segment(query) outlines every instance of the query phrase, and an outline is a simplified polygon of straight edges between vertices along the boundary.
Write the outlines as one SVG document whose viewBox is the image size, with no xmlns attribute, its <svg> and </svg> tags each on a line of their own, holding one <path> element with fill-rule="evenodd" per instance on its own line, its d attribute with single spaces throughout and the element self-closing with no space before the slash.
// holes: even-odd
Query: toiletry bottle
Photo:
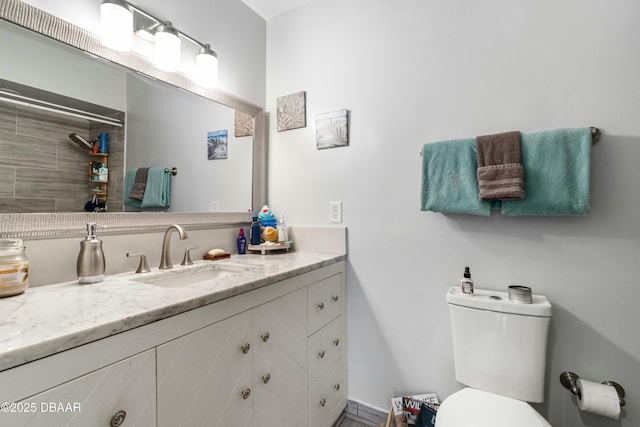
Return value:
<svg viewBox="0 0 640 427">
<path fill-rule="evenodd" d="M 98 176 L 100 181 L 108 181 L 108 169 L 105 164 L 102 164 L 102 165 L 99 170 Z"/>
<path fill-rule="evenodd" d="M 77 262 L 77 268 L 78 282 L 81 284 L 96 283 L 103 280 L 105 269 L 105 259 L 102 247 L 102 241 L 96 238 L 96 232 L 98 225 L 95 223 L 87 223 L 87 235 L 86 239 L 80 242 L 80 251 Z"/>
<path fill-rule="evenodd" d="M 108 134 L 103 132 L 104 133 L 100 133 L 99 138 L 99 152 L 105 154 L 107 153 L 107 140 Z"/>
<path fill-rule="evenodd" d="M 261 225 L 259 221 L 257 216 L 254 216 L 250 231 L 251 231 L 250 235 L 250 239 L 251 245 L 260 245 L 261 241 Z"/>
<path fill-rule="evenodd" d="M 464 276 L 462 280 L 461 281 L 461 289 L 463 294 L 472 295 L 473 295 L 474 291 L 474 284 L 472 279 L 471 278 L 470 269 L 469 267 L 465 267 Z"/>
<path fill-rule="evenodd" d="M 277 228 L 278 241 L 281 242 L 285 242 L 289 240 L 288 237 L 287 230 L 284 218 L 284 214 L 281 214 L 281 218 Z"/>
<path fill-rule="evenodd" d="M 237 239 L 238 254 L 241 255 L 246 254 L 246 247 L 247 243 L 246 238 L 244 234 L 244 229 L 240 227 L 239 235 Z"/>
</svg>

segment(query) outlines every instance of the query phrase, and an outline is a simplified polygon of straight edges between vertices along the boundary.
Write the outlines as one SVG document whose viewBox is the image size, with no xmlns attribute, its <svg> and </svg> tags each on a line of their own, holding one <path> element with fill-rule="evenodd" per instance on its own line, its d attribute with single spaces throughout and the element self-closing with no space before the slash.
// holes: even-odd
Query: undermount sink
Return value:
<svg viewBox="0 0 640 427">
<path fill-rule="evenodd" d="M 196 265 L 186 268 L 177 266 L 173 269 L 146 274 L 131 280 L 135 282 L 143 283 L 166 288 L 181 287 L 228 277 L 247 271 L 250 267 L 228 264 L 208 264 Z"/>
</svg>

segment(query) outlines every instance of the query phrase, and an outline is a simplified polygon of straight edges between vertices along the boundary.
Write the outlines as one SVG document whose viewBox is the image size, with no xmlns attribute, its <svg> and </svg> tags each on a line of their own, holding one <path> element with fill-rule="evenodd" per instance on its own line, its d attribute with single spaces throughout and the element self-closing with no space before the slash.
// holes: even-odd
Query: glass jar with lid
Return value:
<svg viewBox="0 0 640 427">
<path fill-rule="evenodd" d="M 27 289 L 29 280 L 28 273 L 29 262 L 26 255 L 24 244 L 22 239 L 16 238 L 4 238 L 0 240 L 0 297 L 6 297 L 21 294 Z"/>
</svg>

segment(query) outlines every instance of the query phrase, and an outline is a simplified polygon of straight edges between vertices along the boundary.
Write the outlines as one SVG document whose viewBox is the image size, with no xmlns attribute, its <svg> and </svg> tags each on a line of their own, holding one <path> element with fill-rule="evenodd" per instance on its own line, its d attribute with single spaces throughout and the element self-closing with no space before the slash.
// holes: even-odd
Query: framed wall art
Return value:
<svg viewBox="0 0 640 427">
<path fill-rule="evenodd" d="M 280 97 L 277 98 L 277 103 L 276 107 L 277 113 L 277 132 L 306 127 L 306 92 L 302 91 L 296 93 Z"/>
</svg>

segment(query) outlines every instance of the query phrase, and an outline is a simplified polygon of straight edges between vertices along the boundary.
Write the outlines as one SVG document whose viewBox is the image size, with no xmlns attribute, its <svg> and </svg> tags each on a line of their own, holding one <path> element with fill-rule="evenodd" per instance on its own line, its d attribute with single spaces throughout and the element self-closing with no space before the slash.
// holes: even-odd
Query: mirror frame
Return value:
<svg viewBox="0 0 640 427">
<path fill-rule="evenodd" d="M 0 19 L 10 22 L 86 52 L 97 57 L 126 67 L 137 72 L 242 112 L 250 114 L 255 117 L 253 143 L 252 190 L 252 209 L 256 210 L 266 203 L 266 161 L 265 116 L 263 109 L 234 95 L 217 88 L 204 88 L 196 84 L 184 74 L 164 72 L 143 56 L 133 52 L 118 52 L 103 46 L 97 36 L 86 30 L 19 0 L 3 0 L 0 4 Z M 85 234 L 86 222 L 96 222 L 107 227 L 102 233 L 147 232 L 161 230 L 172 224 L 178 223 L 189 228 L 223 228 L 245 224 L 251 220 L 251 212 L 214 213 L 178 212 L 148 213 L 105 212 L 107 213 L 22 213 L 0 214 L 0 237 L 43 237 Z"/>
</svg>

